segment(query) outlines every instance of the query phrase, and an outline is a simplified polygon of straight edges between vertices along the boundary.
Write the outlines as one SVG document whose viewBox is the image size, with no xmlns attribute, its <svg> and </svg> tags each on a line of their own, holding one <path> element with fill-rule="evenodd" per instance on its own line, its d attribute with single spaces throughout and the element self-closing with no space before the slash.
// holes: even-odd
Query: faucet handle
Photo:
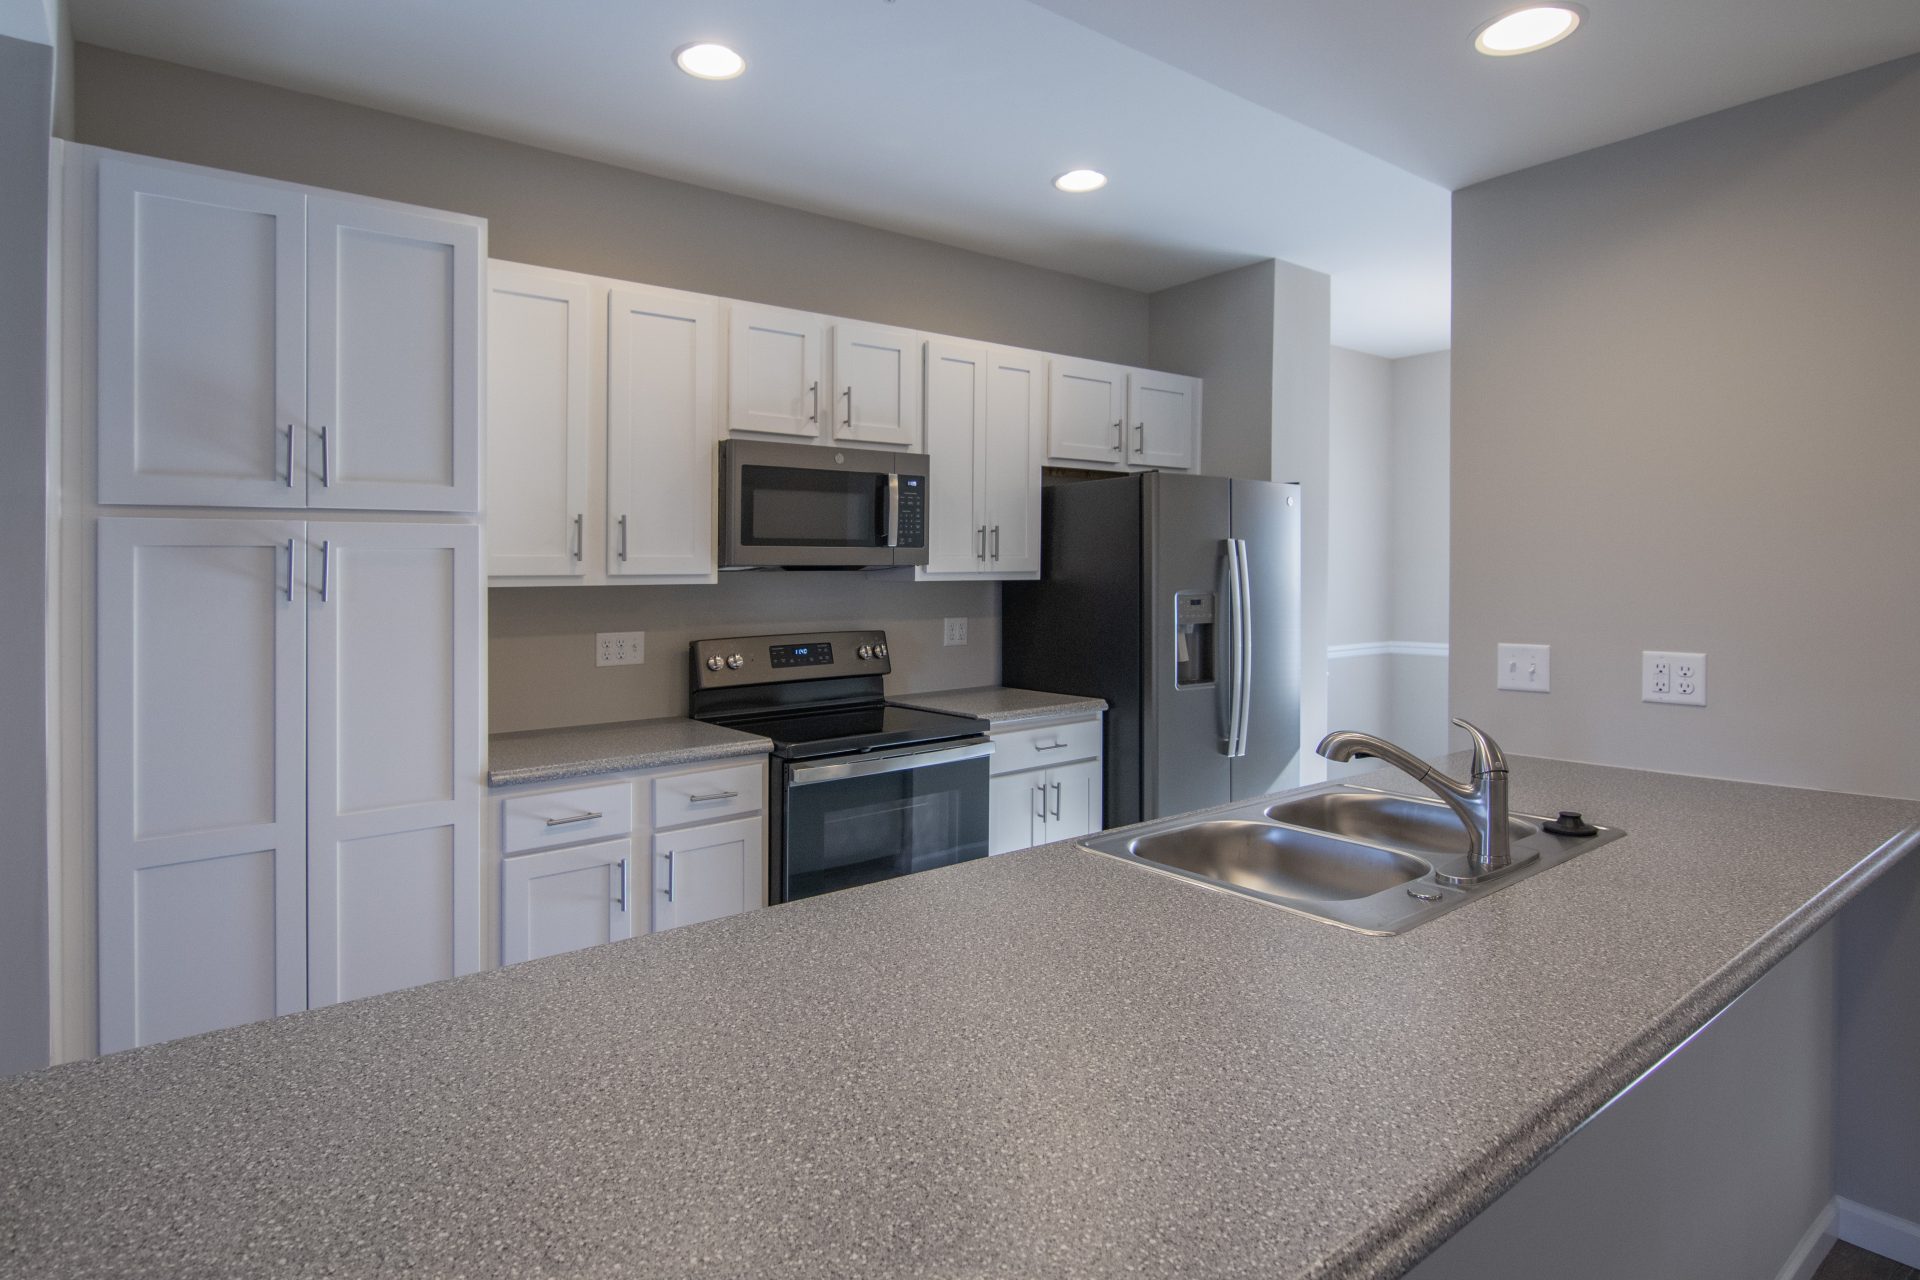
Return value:
<svg viewBox="0 0 1920 1280">
<path fill-rule="evenodd" d="M 1465 731 L 1471 739 L 1473 752 L 1472 774 L 1477 777 L 1490 773 L 1504 773 L 1508 771 L 1503 752 L 1497 743 L 1481 729 L 1462 718 L 1454 717 L 1451 722 Z"/>
</svg>

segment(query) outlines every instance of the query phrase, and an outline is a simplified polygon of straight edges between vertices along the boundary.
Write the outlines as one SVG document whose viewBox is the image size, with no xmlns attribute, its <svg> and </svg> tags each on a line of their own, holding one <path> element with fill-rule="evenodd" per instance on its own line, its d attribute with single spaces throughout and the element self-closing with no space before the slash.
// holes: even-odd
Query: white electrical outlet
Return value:
<svg viewBox="0 0 1920 1280">
<path fill-rule="evenodd" d="M 597 634 L 596 666 L 610 666 L 640 664 L 644 662 L 644 649 L 645 631 L 620 633 L 601 633 Z"/>
<path fill-rule="evenodd" d="M 1701 706 L 1707 705 L 1706 654 L 1657 651 L 1642 651 L 1642 701 L 1655 703 Z"/>
<path fill-rule="evenodd" d="M 944 628 L 943 645 L 948 646 L 958 646 L 967 644 L 968 619 L 964 617 L 949 617 L 944 619 Z"/>
<path fill-rule="evenodd" d="M 1502 643 L 1498 645 L 1497 689 L 1545 693 L 1550 692 L 1550 645 Z"/>
</svg>

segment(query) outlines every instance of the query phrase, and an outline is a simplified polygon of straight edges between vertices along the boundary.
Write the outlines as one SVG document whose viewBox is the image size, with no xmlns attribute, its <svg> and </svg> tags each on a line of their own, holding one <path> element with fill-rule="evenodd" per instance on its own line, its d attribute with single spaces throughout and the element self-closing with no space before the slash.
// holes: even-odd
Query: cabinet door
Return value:
<svg viewBox="0 0 1920 1280">
<path fill-rule="evenodd" d="M 1190 470 L 1196 465 L 1200 417 L 1200 381 L 1178 375 L 1135 370 L 1128 375 L 1128 459 L 1135 468 Z"/>
<path fill-rule="evenodd" d="M 633 851 L 630 840 L 621 839 L 506 858 L 502 865 L 502 964 L 511 964 L 632 937 Z"/>
<path fill-rule="evenodd" d="M 753 818 L 706 825 L 655 835 L 653 842 L 654 865 L 652 872 L 653 930 L 659 931 L 734 914 L 758 905 L 764 855 L 764 829 L 761 819 Z"/>
<path fill-rule="evenodd" d="M 299 190 L 105 155 L 99 160 L 97 401 L 99 496 L 102 503 L 277 507 L 305 506 L 306 348 L 305 196 Z"/>
<path fill-rule="evenodd" d="M 1045 840 L 1052 841 L 1076 839 L 1103 829 L 1101 762 L 1094 760 L 1050 768 L 1045 779 L 1047 814 Z"/>
<path fill-rule="evenodd" d="M 989 855 L 997 855 L 1027 848 L 1044 841 L 1045 805 L 1044 771 L 1030 771 L 993 777 L 989 789 Z"/>
<path fill-rule="evenodd" d="M 315 480 L 309 484 L 309 506 L 326 508 L 471 512 L 479 509 L 482 228 L 474 221 L 317 196 L 308 201 L 309 320 L 308 405 Z"/>
<path fill-rule="evenodd" d="M 1126 369 L 1115 365 L 1056 357 L 1049 360 L 1048 455 L 1056 461 L 1098 469 L 1125 469 L 1127 459 L 1124 435 Z"/>
<path fill-rule="evenodd" d="M 834 323 L 833 358 L 834 397 L 831 436 L 836 440 L 919 449 L 922 435 L 922 338 L 917 332 L 846 322 Z"/>
<path fill-rule="evenodd" d="M 481 601 L 484 588 L 477 526 L 456 524 L 315 523 L 308 530 L 309 705 L 308 789 L 310 996 L 316 1006 L 473 972 L 479 965 L 479 844 L 482 742 Z"/>
<path fill-rule="evenodd" d="M 488 267 L 487 466 L 487 545 L 490 576 L 567 578 L 583 574 L 588 458 L 591 285 L 579 276 L 494 261 Z"/>
<path fill-rule="evenodd" d="M 977 497 L 987 408 L 987 348 L 937 337 L 926 342 L 925 428 L 930 470 L 928 562 L 919 576 L 982 573 L 986 567 L 987 522 Z"/>
<path fill-rule="evenodd" d="M 1044 357 L 1036 353 L 996 347 L 989 349 L 981 490 L 987 528 L 987 566 L 992 572 L 1008 574 L 1036 574 L 1040 571 L 1041 474 L 1044 463 Z"/>
<path fill-rule="evenodd" d="M 98 945 L 101 1050 L 106 1053 L 306 1008 L 305 602 L 299 522 L 139 519 L 99 520 L 97 589 Z"/>
<path fill-rule="evenodd" d="M 716 571 L 717 442 L 721 434 L 716 394 L 720 307 L 714 298 L 668 290 L 622 287 L 611 290 L 609 303 L 608 470 L 608 573 L 616 578 L 714 578 Z"/>
<path fill-rule="evenodd" d="M 813 314 L 739 303 L 729 305 L 727 428 L 731 432 L 749 432 L 814 439 L 820 437 L 826 395 L 822 383 L 824 320 Z"/>
</svg>

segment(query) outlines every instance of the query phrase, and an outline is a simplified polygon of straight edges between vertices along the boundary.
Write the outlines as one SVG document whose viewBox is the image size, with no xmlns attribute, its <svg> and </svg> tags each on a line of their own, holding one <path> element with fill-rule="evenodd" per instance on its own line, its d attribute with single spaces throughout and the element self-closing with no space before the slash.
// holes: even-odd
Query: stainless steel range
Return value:
<svg viewBox="0 0 1920 1280">
<path fill-rule="evenodd" d="M 977 719 L 898 706 L 884 699 L 884 677 L 892 668 L 883 630 L 704 639 L 691 644 L 693 718 L 764 736 L 775 743 L 769 785 L 769 902 L 782 902 L 986 856 L 991 744 Z"/>
</svg>

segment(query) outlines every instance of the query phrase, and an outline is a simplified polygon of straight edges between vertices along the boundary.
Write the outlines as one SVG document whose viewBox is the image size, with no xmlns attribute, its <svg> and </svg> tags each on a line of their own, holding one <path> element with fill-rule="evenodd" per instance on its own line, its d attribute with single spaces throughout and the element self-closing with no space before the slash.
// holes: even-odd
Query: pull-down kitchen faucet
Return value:
<svg viewBox="0 0 1920 1280">
<path fill-rule="evenodd" d="M 1477 885 L 1533 860 L 1537 853 L 1513 862 L 1509 824 L 1507 765 L 1498 744 L 1477 727 L 1458 717 L 1451 722 L 1464 730 L 1472 740 L 1471 784 L 1452 779 L 1397 745 L 1370 734 L 1352 730 L 1329 733 L 1316 747 L 1319 754 L 1338 763 L 1370 756 L 1398 768 L 1433 791 L 1459 817 L 1469 836 L 1467 870 L 1458 875 L 1436 871 L 1435 878 L 1443 883 L 1458 886 Z"/>
</svg>

